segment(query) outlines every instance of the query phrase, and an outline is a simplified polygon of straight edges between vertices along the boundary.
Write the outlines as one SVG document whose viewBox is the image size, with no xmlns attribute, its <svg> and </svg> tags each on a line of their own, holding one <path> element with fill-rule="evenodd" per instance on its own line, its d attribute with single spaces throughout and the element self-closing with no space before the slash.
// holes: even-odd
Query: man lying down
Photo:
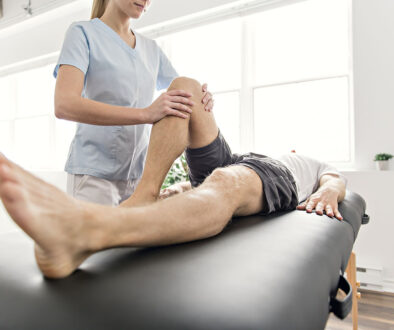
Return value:
<svg viewBox="0 0 394 330">
<path fill-rule="evenodd" d="M 217 126 L 212 113 L 204 110 L 202 102 L 202 89 L 198 81 L 180 76 L 172 82 L 168 90 L 179 89 L 192 93 L 189 102 L 193 113 L 185 119 L 169 115 L 153 125 L 144 171 L 140 182 L 133 195 L 118 207 L 103 206 L 73 199 L 60 190 L 34 176 L 0 154 L 0 196 L 6 209 L 15 222 L 35 241 L 35 255 L 38 266 L 44 275 L 51 278 L 61 278 L 70 275 L 87 258 L 95 252 L 113 247 L 127 246 L 142 247 L 164 245 L 201 239 L 220 234 L 233 216 L 245 216 L 253 214 L 268 214 L 276 211 L 298 209 L 323 215 L 342 220 L 337 204 L 344 199 L 346 180 L 334 168 L 314 160 L 294 154 L 284 156 L 277 160 L 252 153 L 242 155 L 232 154 Z M 172 163 L 185 150 L 190 172 L 191 185 L 179 184 L 160 193 L 160 188 Z"/>
</svg>

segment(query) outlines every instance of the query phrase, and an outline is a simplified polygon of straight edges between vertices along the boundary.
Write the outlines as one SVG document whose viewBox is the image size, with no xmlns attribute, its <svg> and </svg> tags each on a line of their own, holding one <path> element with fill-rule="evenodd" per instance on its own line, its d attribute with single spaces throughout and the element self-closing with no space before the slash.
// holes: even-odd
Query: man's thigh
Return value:
<svg viewBox="0 0 394 330">
<path fill-rule="evenodd" d="M 241 201 L 240 205 L 235 212 L 233 216 L 245 216 L 254 214 L 259 213 L 263 210 L 264 206 L 264 193 L 263 184 L 258 174 L 252 169 L 248 167 L 241 165 L 233 165 L 226 168 L 230 171 L 238 172 L 240 183 L 244 186 L 243 189 L 235 189 L 238 187 L 234 187 L 233 193 Z"/>
</svg>

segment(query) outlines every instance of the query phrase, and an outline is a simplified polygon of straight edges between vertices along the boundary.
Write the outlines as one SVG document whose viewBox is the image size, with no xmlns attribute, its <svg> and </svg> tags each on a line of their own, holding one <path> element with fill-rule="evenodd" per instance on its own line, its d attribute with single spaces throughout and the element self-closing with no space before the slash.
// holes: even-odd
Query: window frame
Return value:
<svg viewBox="0 0 394 330">
<path fill-rule="evenodd" d="M 154 26 L 141 29 L 144 34 L 152 38 L 157 38 L 181 31 L 212 23 L 230 19 L 236 17 L 241 16 L 241 23 L 242 27 L 241 36 L 242 57 L 241 68 L 241 87 L 238 91 L 240 96 L 240 142 L 241 152 L 248 152 L 255 149 L 254 116 L 254 90 L 260 88 L 271 87 L 277 85 L 294 84 L 302 82 L 308 82 L 326 79 L 339 78 L 347 77 L 348 81 L 348 108 L 349 124 L 348 137 L 349 151 L 348 160 L 344 161 L 327 161 L 332 165 L 340 169 L 345 169 L 354 168 L 355 161 L 354 140 L 354 112 L 353 89 L 353 59 L 352 36 L 352 12 L 351 10 L 352 0 L 342 0 L 347 1 L 348 29 L 348 69 L 347 74 L 333 75 L 323 75 L 300 80 L 284 81 L 273 84 L 259 85 L 253 83 L 253 71 L 254 65 L 253 48 L 256 35 L 255 31 L 248 20 L 249 15 L 301 2 L 315 0 L 275 0 L 271 1 L 267 0 L 247 1 L 243 4 L 224 7 L 217 10 L 206 11 L 194 17 L 175 20 Z M 227 92 L 224 90 L 210 91 L 214 94 Z M 164 49 L 170 50 L 171 46 L 163 42 Z M 171 51 L 167 54 L 171 59 Z"/>
<path fill-rule="evenodd" d="M 240 96 L 240 117 L 240 146 L 243 153 L 254 149 L 255 144 L 254 137 L 254 102 L 253 95 L 256 88 L 268 87 L 273 85 L 253 85 L 253 69 L 254 65 L 253 52 L 253 45 L 255 38 L 255 32 L 247 21 L 248 15 L 289 5 L 300 2 L 314 0 L 246 0 L 246 1 L 205 11 L 186 17 L 144 28 L 140 28 L 139 32 L 150 38 L 155 39 L 173 33 L 219 21 L 241 16 L 242 21 L 241 42 L 241 47 L 245 50 L 242 54 L 241 71 L 241 88 L 230 91 L 238 91 Z M 347 77 L 349 84 L 349 140 L 350 148 L 349 161 L 343 162 L 331 162 L 331 164 L 341 169 L 354 168 L 355 162 L 354 119 L 354 89 L 352 28 L 353 24 L 351 7 L 353 0 L 345 0 L 348 5 L 348 35 L 349 41 L 348 74 L 337 76 L 323 76 L 307 79 L 302 81 L 312 81 L 337 77 Z M 0 68 L 0 77 L 48 65 L 55 65 L 60 52 L 56 52 Z M 55 127 L 56 117 L 50 115 L 52 124 L 50 135 L 52 142 L 55 138 Z M 12 119 L 6 121 L 12 121 L 12 129 L 15 133 L 16 113 Z M 228 92 L 226 90 L 212 91 L 213 94 Z M 296 83 L 301 81 L 280 82 L 279 84 L 285 84 Z M 51 152 L 55 153 L 55 144 L 51 142 Z M 163 48 L 167 48 L 164 43 Z M 15 139 L 14 135 L 13 144 Z"/>
</svg>

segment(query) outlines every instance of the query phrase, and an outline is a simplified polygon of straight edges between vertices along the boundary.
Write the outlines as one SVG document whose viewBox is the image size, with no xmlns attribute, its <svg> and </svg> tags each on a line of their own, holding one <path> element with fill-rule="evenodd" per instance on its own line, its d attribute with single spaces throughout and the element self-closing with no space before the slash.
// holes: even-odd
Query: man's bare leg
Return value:
<svg viewBox="0 0 394 330">
<path fill-rule="evenodd" d="M 243 166 L 231 166 L 227 168 L 215 170 L 198 188 L 162 201 L 139 207 L 110 207 L 79 201 L 67 195 L 52 185 L 48 184 L 25 171 L 0 155 L 0 197 L 9 214 L 14 220 L 35 242 L 35 253 L 38 266 L 46 277 L 57 278 L 68 276 L 88 257 L 95 252 L 112 247 L 127 246 L 142 247 L 177 243 L 211 237 L 221 232 L 233 215 L 246 215 L 258 212 L 262 207 L 262 183 L 255 171 Z"/>
<path fill-rule="evenodd" d="M 184 77 L 180 77 L 173 80 L 168 90 L 182 89 L 192 93 L 191 101 L 195 104 L 190 106 L 194 112 L 187 119 L 183 119 L 176 117 L 168 116 L 153 125 L 148 151 L 143 174 L 141 179 L 134 193 L 129 199 L 122 203 L 122 206 L 136 206 L 155 201 L 158 197 L 164 179 L 175 159 L 180 156 L 186 147 L 195 148 L 199 148 L 208 145 L 217 137 L 218 129 L 212 113 L 205 111 L 201 101 L 203 94 L 201 85 L 195 80 Z"/>
<path fill-rule="evenodd" d="M 197 188 L 174 197 L 140 207 L 108 207 L 76 200 L 61 191 L 30 174 L 0 155 L 0 197 L 7 210 L 16 223 L 35 241 L 35 252 L 38 265 L 43 273 L 48 277 L 57 278 L 68 276 L 88 257 L 93 253 L 108 248 L 120 246 L 147 246 L 177 243 L 210 237 L 221 232 L 233 215 L 246 215 L 256 213 L 262 209 L 263 191 L 261 180 L 253 170 L 243 166 L 233 166 L 223 169 L 217 169 Z M 212 141 L 196 142 L 192 147 L 203 146 Z M 178 151 L 173 153 L 173 161 L 176 157 Z M 151 169 L 153 174 L 157 169 Z"/>
</svg>

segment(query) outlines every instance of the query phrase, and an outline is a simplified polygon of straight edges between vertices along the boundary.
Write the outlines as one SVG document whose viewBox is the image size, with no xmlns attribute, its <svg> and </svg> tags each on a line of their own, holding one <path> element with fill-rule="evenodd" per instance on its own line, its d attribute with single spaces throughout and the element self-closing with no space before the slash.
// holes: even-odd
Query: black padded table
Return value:
<svg viewBox="0 0 394 330">
<path fill-rule="evenodd" d="M 339 206 L 345 221 L 298 211 L 279 213 L 269 216 L 252 216 L 234 219 L 224 232 L 215 237 L 189 243 L 148 249 L 122 248 L 104 251 L 92 256 L 71 277 L 61 280 L 48 280 L 43 278 L 34 261 L 32 242 L 22 231 L 0 235 L 0 329 L 66 329 L 271 329 L 324 329 L 330 310 L 330 297 L 335 296 L 341 272 L 344 271 L 365 212 L 365 201 L 358 195 L 348 191 L 346 198 Z"/>
</svg>

